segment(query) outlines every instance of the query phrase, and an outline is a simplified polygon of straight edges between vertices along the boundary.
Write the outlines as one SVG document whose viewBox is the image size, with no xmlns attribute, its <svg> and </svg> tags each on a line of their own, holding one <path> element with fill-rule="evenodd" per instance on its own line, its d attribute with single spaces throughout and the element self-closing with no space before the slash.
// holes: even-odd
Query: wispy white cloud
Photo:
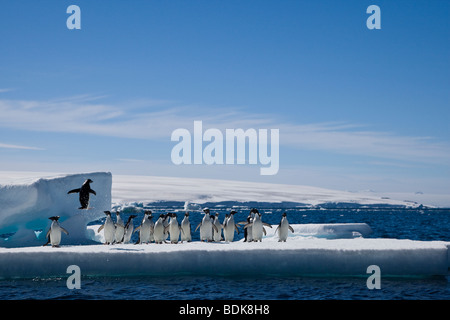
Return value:
<svg viewBox="0 0 450 320">
<path fill-rule="evenodd" d="M 310 150 L 319 150 L 335 153 L 374 157 L 380 159 L 392 159 L 409 162 L 450 163 L 450 144 L 430 137 L 407 136 L 394 133 L 369 130 L 363 124 L 341 123 L 324 123 L 294 124 L 280 115 L 268 114 L 253 114 L 237 108 L 210 108 L 194 105 L 181 105 L 168 101 L 137 101 L 115 105 L 101 103 L 102 97 L 83 95 L 74 97 L 46 101 L 16 100 L 0 100 L 0 127 L 36 131 L 80 133 L 116 137 L 140 139 L 165 140 L 170 141 L 171 132 L 178 128 L 192 129 L 194 120 L 203 120 L 204 129 L 217 128 L 223 130 L 227 128 L 271 128 L 280 130 L 280 144 L 289 147 Z"/>
<path fill-rule="evenodd" d="M 0 88 L 0 93 L 2 93 L 9 92 L 15 90 L 12 88 Z"/>
<path fill-rule="evenodd" d="M 46 150 L 41 148 L 29 146 L 15 145 L 0 143 L 0 148 L 15 149 L 32 150 Z"/>
</svg>

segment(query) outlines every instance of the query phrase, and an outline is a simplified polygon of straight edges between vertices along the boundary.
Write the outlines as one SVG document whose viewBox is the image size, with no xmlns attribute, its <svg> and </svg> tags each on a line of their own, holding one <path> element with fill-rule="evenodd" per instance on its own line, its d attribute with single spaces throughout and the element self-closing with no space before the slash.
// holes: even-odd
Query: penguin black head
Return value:
<svg viewBox="0 0 450 320">
<path fill-rule="evenodd" d="M 165 219 L 166 217 L 166 215 L 162 214 L 160 214 L 159 218 Z"/>
<path fill-rule="evenodd" d="M 88 179 L 83 183 L 85 184 L 89 184 L 94 182 L 90 179 Z"/>
<path fill-rule="evenodd" d="M 145 210 L 145 212 L 143 213 L 148 214 L 152 214 L 152 211 L 150 210 Z"/>
<path fill-rule="evenodd" d="M 173 218 L 177 218 L 177 217 L 176 213 L 172 213 L 171 216 Z"/>
<path fill-rule="evenodd" d="M 111 212 L 109 211 L 104 211 L 104 212 L 108 217 L 108 215 L 111 216 Z"/>
<path fill-rule="evenodd" d="M 59 221 L 57 220 L 61 217 L 59 216 L 54 216 L 47 218 L 53 221 Z"/>
<path fill-rule="evenodd" d="M 231 213 L 230 214 L 234 215 L 234 214 L 238 213 L 237 212 L 233 210 L 229 212 Z"/>
<path fill-rule="evenodd" d="M 255 208 L 252 208 L 250 211 L 250 213 L 258 213 L 259 215 L 259 211 Z"/>
<path fill-rule="evenodd" d="M 187 217 L 189 217 L 189 212 L 186 212 L 185 215 Z"/>
<path fill-rule="evenodd" d="M 288 216 L 287 215 L 285 211 L 282 215 L 284 217 Z"/>
<path fill-rule="evenodd" d="M 210 212 L 209 208 L 204 208 L 203 211 L 205 214 L 209 214 Z"/>
</svg>

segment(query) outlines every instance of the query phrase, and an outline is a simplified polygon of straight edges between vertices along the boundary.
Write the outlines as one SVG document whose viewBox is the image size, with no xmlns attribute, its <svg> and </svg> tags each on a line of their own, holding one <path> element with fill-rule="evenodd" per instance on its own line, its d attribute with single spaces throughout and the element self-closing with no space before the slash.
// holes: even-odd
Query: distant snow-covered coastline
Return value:
<svg viewBox="0 0 450 320">
<path fill-rule="evenodd" d="M 144 203 L 151 203 L 161 201 L 179 201 L 197 204 L 225 202 L 230 201 L 237 202 L 294 203 L 307 206 L 316 206 L 328 204 L 328 208 L 334 204 L 363 205 L 401 206 L 414 208 L 422 205 L 430 207 L 450 207 L 450 201 L 447 195 L 441 194 L 407 193 L 380 193 L 371 191 L 355 192 L 342 191 L 308 186 L 224 180 L 210 179 L 130 175 L 119 175 L 113 174 L 112 187 L 112 204 L 120 204 L 137 202 Z M 60 173 L 0 171 L 0 185 L 29 184 L 38 179 L 44 177 L 65 176 Z"/>
</svg>

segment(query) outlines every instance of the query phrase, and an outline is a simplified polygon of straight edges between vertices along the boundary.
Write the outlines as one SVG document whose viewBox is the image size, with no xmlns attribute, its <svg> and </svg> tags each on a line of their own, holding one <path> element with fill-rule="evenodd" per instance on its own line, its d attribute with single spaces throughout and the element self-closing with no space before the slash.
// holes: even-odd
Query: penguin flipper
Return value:
<svg viewBox="0 0 450 320">
<path fill-rule="evenodd" d="M 201 221 L 196 228 L 194 232 L 196 232 L 198 228 L 202 225 Z"/>
<path fill-rule="evenodd" d="M 248 223 L 244 226 L 244 230 L 245 229 L 252 226 L 254 224 L 252 223 Z"/>
<path fill-rule="evenodd" d="M 79 193 L 81 189 L 79 187 L 78 189 L 75 189 L 68 191 L 67 195 L 68 194 L 75 193 Z"/>
<path fill-rule="evenodd" d="M 69 235 L 69 232 L 65 229 L 62 227 L 60 227 L 61 231 L 62 231 L 67 235 Z"/>
<path fill-rule="evenodd" d="M 235 224 L 235 226 L 234 226 L 237 233 L 239 234 L 238 225 L 239 224 Z"/>
<path fill-rule="evenodd" d="M 90 189 L 89 188 L 89 193 L 91 193 L 95 195 L 96 195 L 96 192 L 94 190 Z"/>
<path fill-rule="evenodd" d="M 264 235 L 267 235 L 265 228 L 263 226 L 263 231 Z"/>
<path fill-rule="evenodd" d="M 104 224 L 102 225 L 98 228 L 97 233 L 98 233 L 103 229 L 105 225 Z"/>
<path fill-rule="evenodd" d="M 272 228 L 273 227 L 269 224 L 263 222 L 262 224 L 265 226 Z"/>
<path fill-rule="evenodd" d="M 215 232 L 219 233 L 219 231 L 216 225 L 212 224 L 213 228 L 215 231 Z"/>
<path fill-rule="evenodd" d="M 294 233 L 294 229 L 289 225 L 289 227 L 288 227 L 291 232 Z"/>
</svg>

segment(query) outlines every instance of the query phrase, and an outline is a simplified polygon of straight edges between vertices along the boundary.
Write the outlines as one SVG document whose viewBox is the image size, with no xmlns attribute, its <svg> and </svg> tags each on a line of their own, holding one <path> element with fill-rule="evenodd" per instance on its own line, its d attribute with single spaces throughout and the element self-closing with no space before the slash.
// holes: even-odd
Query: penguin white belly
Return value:
<svg viewBox="0 0 450 320">
<path fill-rule="evenodd" d="M 140 243 L 149 243 L 150 241 L 150 224 L 148 220 L 146 220 L 141 226 L 141 227 L 139 230 L 139 235 Z"/>
<path fill-rule="evenodd" d="M 181 235 L 181 241 L 186 241 L 190 242 L 191 240 L 190 222 L 188 221 L 189 220 L 183 219 L 181 226 L 182 230 Z"/>
<path fill-rule="evenodd" d="M 235 224 L 233 216 L 231 214 L 226 223 L 226 227 L 224 229 L 224 238 L 226 242 L 232 242 L 234 239 L 234 234 Z"/>
<path fill-rule="evenodd" d="M 50 242 L 52 246 L 59 246 L 59 245 L 61 241 L 61 230 L 59 226 L 57 225 L 51 227 L 50 236 Z"/>
<path fill-rule="evenodd" d="M 232 242 L 234 238 L 234 225 L 228 222 L 226 227 L 224 229 L 224 238 L 226 242 Z"/>
<path fill-rule="evenodd" d="M 211 241 L 212 239 L 212 223 L 208 220 L 204 221 L 203 221 L 201 226 L 200 227 L 200 237 L 202 241 Z"/>
<path fill-rule="evenodd" d="M 180 234 L 180 232 L 178 224 L 176 221 L 176 220 L 171 223 L 170 224 L 169 228 L 170 238 L 170 242 L 173 243 L 178 243 Z"/>
<path fill-rule="evenodd" d="M 263 231 L 263 225 L 260 219 L 255 219 L 252 226 L 252 235 L 253 241 L 262 241 Z"/>
<path fill-rule="evenodd" d="M 116 226 L 115 235 L 115 242 L 120 243 L 123 241 L 124 233 L 124 226 L 122 225 L 118 225 Z"/>
<path fill-rule="evenodd" d="M 248 226 L 250 227 L 247 227 L 247 242 L 249 242 L 253 241 L 253 230 L 252 226 Z"/>
<path fill-rule="evenodd" d="M 153 236 L 156 243 L 161 243 L 165 240 L 164 227 L 163 223 L 158 221 L 155 224 Z"/>
<path fill-rule="evenodd" d="M 130 242 L 132 234 L 133 233 L 134 227 L 130 224 L 125 230 L 124 237 L 124 241 L 122 241 L 126 244 Z"/>
<path fill-rule="evenodd" d="M 288 236 L 289 226 L 288 222 L 283 220 L 281 223 L 280 227 L 278 228 L 278 232 L 279 242 L 283 241 L 287 241 L 286 240 Z"/>
<path fill-rule="evenodd" d="M 105 242 L 111 244 L 113 243 L 115 236 L 115 227 L 113 222 L 110 218 L 108 222 L 108 219 L 107 219 L 105 223 L 104 230 L 104 232 Z"/>
<path fill-rule="evenodd" d="M 213 240 L 216 242 L 220 242 L 222 238 L 221 234 L 222 232 L 222 227 L 220 223 L 219 223 L 217 219 L 216 219 L 214 224 L 216 227 L 218 231 L 217 233 L 214 229 L 213 232 Z"/>
</svg>

